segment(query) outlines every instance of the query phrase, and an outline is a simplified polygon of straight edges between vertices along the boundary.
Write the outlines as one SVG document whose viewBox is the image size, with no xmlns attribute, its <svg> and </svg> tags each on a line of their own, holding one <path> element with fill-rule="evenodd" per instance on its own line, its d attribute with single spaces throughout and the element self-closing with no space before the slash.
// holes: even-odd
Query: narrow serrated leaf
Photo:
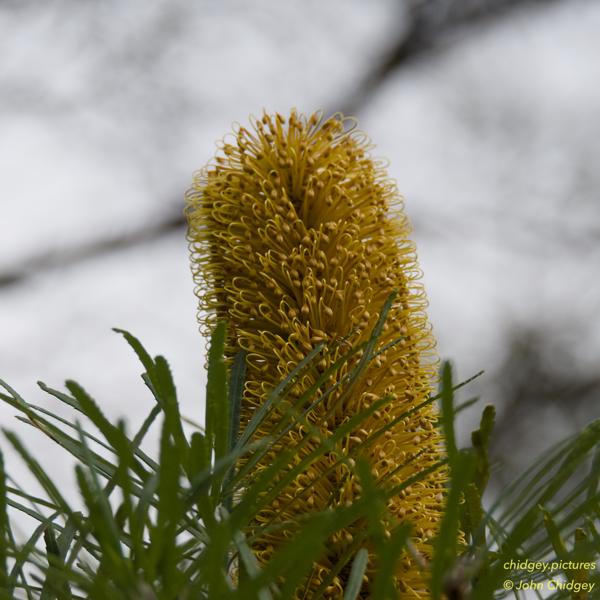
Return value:
<svg viewBox="0 0 600 600">
<path fill-rule="evenodd" d="M 4 464 L 4 456 L 0 450 L 0 589 L 9 589 L 7 553 L 9 545 L 9 522 L 7 508 L 7 486 L 5 469 Z"/>
<path fill-rule="evenodd" d="M 357 553 L 353 562 L 344 594 L 344 600 L 355 600 L 357 599 L 363 584 L 363 577 L 365 573 L 368 562 L 368 552 L 366 548 L 361 548 Z"/>
</svg>

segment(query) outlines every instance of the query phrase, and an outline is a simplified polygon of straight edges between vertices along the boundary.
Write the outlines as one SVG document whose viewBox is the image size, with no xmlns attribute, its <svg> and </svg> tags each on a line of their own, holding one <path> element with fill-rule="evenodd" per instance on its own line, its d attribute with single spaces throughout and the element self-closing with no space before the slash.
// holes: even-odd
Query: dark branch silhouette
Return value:
<svg viewBox="0 0 600 600">
<path fill-rule="evenodd" d="M 464 27 L 506 14 L 512 9 L 537 4 L 555 2 L 559 0 L 411 0 L 409 11 L 409 24 L 395 44 L 352 93 L 343 95 L 351 101 L 339 101 L 336 111 L 341 107 L 344 113 L 350 114 L 355 112 L 368 101 L 375 92 L 394 71 L 426 53 L 434 51 L 439 48 L 443 40 L 447 40 L 448 35 L 459 27 Z M 49 253 L 43 252 L 8 271 L 0 272 L 0 288 L 19 284 L 31 276 L 49 269 L 81 262 L 106 253 L 154 241 L 184 226 L 184 218 L 178 214 L 165 218 L 162 222 L 144 227 L 138 230 L 76 246 L 66 250 Z"/>
<path fill-rule="evenodd" d="M 449 35 L 460 29 L 467 35 L 471 26 L 504 16 L 514 9 L 543 4 L 547 5 L 559 0 L 410 0 L 409 16 L 409 25 L 404 33 L 368 74 L 353 93 L 348 94 L 350 101 L 343 104 L 343 113 L 352 114 L 365 105 L 378 88 L 395 70 L 428 53 L 438 50 L 443 43 L 447 43 Z"/>
<path fill-rule="evenodd" d="M 30 277 L 41 272 L 54 268 L 67 266 L 127 248 L 153 242 L 176 231 L 183 231 L 185 224 L 184 215 L 176 215 L 157 223 L 149 225 L 138 230 L 121 235 L 104 238 L 87 244 L 77 245 L 65 250 L 48 253 L 42 253 L 29 259 L 12 271 L 0 273 L 0 287 L 6 287 L 18 284 Z"/>
</svg>

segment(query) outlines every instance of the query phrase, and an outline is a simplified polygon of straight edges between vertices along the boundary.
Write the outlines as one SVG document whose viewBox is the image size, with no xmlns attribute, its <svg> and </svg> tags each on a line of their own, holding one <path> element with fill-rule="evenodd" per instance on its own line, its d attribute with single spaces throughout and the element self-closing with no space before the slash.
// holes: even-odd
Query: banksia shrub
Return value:
<svg viewBox="0 0 600 600">
<path fill-rule="evenodd" d="M 308 412 L 308 421 L 325 438 L 359 412 L 383 398 L 389 399 L 335 449 L 314 462 L 258 514 L 249 537 L 258 562 L 265 563 L 293 533 L 293 527 L 262 528 L 266 525 L 292 523 L 302 514 L 353 501 L 361 495 L 361 486 L 339 456 L 366 459 L 376 482 L 388 490 L 437 464 L 444 455 L 432 405 L 419 406 L 429 398 L 436 368 L 434 344 L 426 316 L 426 299 L 401 197 L 382 164 L 370 157 L 371 142 L 342 114 L 324 120 L 319 113 L 306 118 L 292 111 L 289 117 L 265 115 L 248 129 L 240 126 L 222 144 L 215 160 L 197 174 L 186 201 L 193 272 L 200 301 L 199 321 L 207 334 L 220 319 L 228 321 L 227 357 L 231 360 L 240 347 L 247 352 L 247 378 L 241 410 L 242 428 L 265 401 L 268 393 L 317 344 L 326 344 L 317 367 L 307 371 L 296 383 L 291 395 L 300 405 L 303 395 L 336 360 L 369 339 L 386 299 L 394 289 L 396 294 L 378 342 L 379 352 L 349 389 L 337 386 L 361 358 L 361 350 L 339 369 L 334 369 L 327 387 L 335 390 Z M 445 472 L 437 468 L 389 499 L 386 535 L 399 523 L 411 523 L 412 546 L 426 560 L 442 514 Z M 314 566 L 309 586 L 316 590 L 365 525 L 358 523 L 332 538 L 326 552 Z M 396 584 L 403 597 L 427 597 L 427 578 L 414 555 L 407 554 L 398 561 Z M 298 452 L 303 456 L 323 440 L 301 425 L 285 434 L 252 469 L 255 476 L 267 468 L 279 452 L 311 439 Z M 343 568 L 326 589 L 325 597 L 341 598 L 349 570 Z M 256 438 L 271 435 L 278 427 L 276 410 L 254 433 Z M 360 596 L 368 599 L 370 582 L 377 565 L 372 552 Z M 386 424 L 392 424 L 385 433 L 365 442 Z M 417 406 L 409 416 L 397 418 Z"/>
</svg>

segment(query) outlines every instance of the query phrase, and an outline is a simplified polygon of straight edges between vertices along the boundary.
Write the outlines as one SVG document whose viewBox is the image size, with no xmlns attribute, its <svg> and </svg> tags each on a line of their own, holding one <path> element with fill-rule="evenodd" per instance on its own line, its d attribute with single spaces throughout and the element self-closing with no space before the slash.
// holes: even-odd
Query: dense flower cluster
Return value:
<svg viewBox="0 0 600 600">
<path fill-rule="evenodd" d="M 354 345 L 367 339 L 391 290 L 398 290 L 379 342 L 381 346 L 400 340 L 379 354 L 370 364 L 349 395 L 333 394 L 310 414 L 310 421 L 326 435 L 372 402 L 387 395 L 391 400 L 344 440 L 340 452 L 348 453 L 381 426 L 429 397 L 436 367 L 434 344 L 425 313 L 426 303 L 413 243 L 408 239 L 409 227 L 395 183 L 387 178 L 384 166 L 369 155 L 370 141 L 340 114 L 324 120 L 319 113 L 306 118 L 293 110 L 288 118 L 278 114 L 253 120 L 251 129 L 240 126 L 221 145 L 216 160 L 198 173 L 186 198 L 193 271 L 200 300 L 200 322 L 207 333 L 220 318 L 229 321 L 228 354 L 231 358 L 240 347 L 247 351 L 248 376 L 242 409 L 242 423 L 247 422 L 269 392 L 317 343 L 324 342 L 333 349 L 295 387 L 297 396 L 347 349 L 339 340 L 345 339 Z M 428 406 L 399 422 L 375 443 L 360 451 L 371 464 L 374 477 L 392 486 L 439 461 L 443 452 L 435 411 Z M 338 463 L 334 454 L 327 454 L 289 485 L 272 505 L 258 515 L 256 525 L 294 518 L 299 512 L 322 509 L 331 504 L 346 503 L 361 494 L 358 482 Z M 390 524 L 409 520 L 413 526 L 413 545 L 425 558 L 431 555 L 430 541 L 437 530 L 442 509 L 445 473 L 439 469 L 389 501 Z M 405 556 L 399 564 L 396 582 L 404 597 L 428 597 L 427 584 L 413 557 Z M 315 567 L 310 584 L 317 587 L 353 538 L 351 529 L 333 538 L 327 554 Z M 281 530 L 258 537 L 252 548 L 263 562 L 292 532 Z M 293 430 L 255 468 L 264 469 L 281 448 L 297 443 L 303 431 Z M 345 579 L 341 573 L 327 589 L 326 597 L 341 598 Z M 268 435 L 276 425 L 276 416 L 262 424 L 256 436 Z M 370 565 L 360 597 L 368 598 L 369 578 L 375 565 Z M 352 362 L 335 374 L 339 379 L 352 367 Z M 310 482 L 310 494 L 302 494 Z"/>
</svg>

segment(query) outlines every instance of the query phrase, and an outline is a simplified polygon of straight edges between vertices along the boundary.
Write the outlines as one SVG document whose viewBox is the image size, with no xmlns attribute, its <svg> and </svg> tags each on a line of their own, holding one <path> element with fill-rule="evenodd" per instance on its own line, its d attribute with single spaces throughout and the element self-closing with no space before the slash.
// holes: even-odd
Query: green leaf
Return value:
<svg viewBox="0 0 600 600">
<path fill-rule="evenodd" d="M 447 361 L 442 364 L 441 387 L 440 391 L 442 412 L 441 416 L 447 455 L 451 471 L 456 463 L 457 452 L 456 437 L 454 427 L 454 418 L 452 370 L 451 364 Z"/>
<path fill-rule="evenodd" d="M 53 526 L 49 525 L 44 531 L 44 535 L 48 564 L 48 568 L 42 590 L 40 596 L 40 600 L 70 600 L 72 596 L 71 590 L 65 575 L 63 557 L 61 553 L 54 533 Z"/>
<path fill-rule="evenodd" d="M 446 444 L 450 474 L 450 488 L 446 498 L 446 504 L 439 531 L 434 543 L 434 554 L 431 566 L 431 596 L 433 600 L 441 599 L 444 578 L 454 565 L 457 556 L 458 538 L 461 514 L 460 502 L 472 479 L 476 466 L 476 457 L 473 451 L 458 450 L 456 446 L 456 439 L 454 427 L 454 398 L 452 380 L 452 371 L 450 363 L 445 362 L 442 367 L 441 390 L 442 413 L 441 418 Z"/>
<path fill-rule="evenodd" d="M 79 404 L 83 413 L 99 430 L 113 449 L 127 445 L 131 446 L 131 443 L 118 428 L 113 425 L 104 415 L 96 403 L 78 383 L 69 379 L 66 383 L 67 387 Z M 148 473 L 144 467 L 137 461 L 133 461 L 132 468 L 137 475 L 143 480 L 147 479 Z M 85 450 L 87 446 L 85 442 L 85 436 L 82 431 L 81 439 Z M 91 459 L 91 454 L 87 454 Z"/>
<path fill-rule="evenodd" d="M 77 429 L 74 423 L 42 407 L 31 404 L 26 405 L 38 414 L 34 416 L 31 415 L 22 421 L 35 427 L 61 445 L 61 430 L 51 425 L 49 421 L 39 416 L 39 413 L 47 415 L 62 424 L 71 429 Z M 157 469 L 157 463 L 139 449 L 139 445 L 145 434 L 144 427 L 150 417 L 148 417 L 141 430 L 133 441 L 134 452 L 138 458 L 148 466 L 153 469 Z M 113 448 L 101 439 L 93 435 L 86 431 L 83 431 L 85 438 L 114 453 Z M 151 416 L 156 412 L 160 414 L 161 410 L 157 404 L 153 409 Z M 78 402 L 78 412 L 85 415 L 81 410 Z"/>
<path fill-rule="evenodd" d="M 137 529 L 143 532 L 144 526 L 149 522 L 150 518 L 149 512 L 156 494 L 159 483 L 159 476 L 156 472 L 146 481 L 140 495 L 138 503 L 132 515 L 132 520 L 135 521 Z M 147 551 L 136 555 L 139 560 L 146 575 L 148 581 L 153 581 L 156 576 L 155 568 L 156 562 Z"/>
<path fill-rule="evenodd" d="M 126 566 L 119 533 L 108 498 L 103 492 L 96 473 L 94 469 L 88 469 L 89 477 L 81 466 L 76 465 L 76 477 L 78 485 L 89 512 L 89 519 L 93 527 L 92 532 L 102 548 L 103 558 L 115 571 L 115 576 L 122 574 Z M 80 434 L 80 441 L 86 457 L 86 465 L 91 459 L 91 454 L 83 436 L 83 431 L 77 423 Z"/>
<path fill-rule="evenodd" d="M 359 413 L 353 416 L 345 423 L 337 428 L 329 437 L 325 437 L 319 429 L 305 420 L 300 421 L 307 430 L 307 435 L 294 446 L 281 451 L 278 457 L 260 473 L 256 475 L 251 485 L 246 488 L 244 495 L 236 506 L 236 510 L 232 514 L 232 519 L 236 520 L 237 525 L 246 514 L 249 519 L 251 512 L 256 510 L 256 501 L 266 507 L 298 475 L 306 470 L 308 466 L 318 458 L 328 452 L 338 453 L 341 460 L 348 464 L 348 457 L 341 457 L 335 445 L 352 431 L 357 428 L 362 421 L 375 412 L 386 399 L 381 399 Z M 319 444 L 308 453 L 304 451 L 310 443 L 310 436 L 315 436 L 320 440 Z M 280 511 L 285 511 L 293 500 L 291 499 L 280 507 Z M 297 414 L 292 407 L 287 410 L 290 415 Z M 296 460 L 300 456 L 304 457 L 300 460 Z"/>
<path fill-rule="evenodd" d="M 594 497 L 598 497 L 600 490 L 600 445 L 598 445 L 595 450 L 594 457 L 590 468 L 589 477 L 588 475 L 589 481 L 588 490 L 587 494 L 589 499 Z"/>
<path fill-rule="evenodd" d="M 161 405 L 155 405 L 151 410 L 133 439 L 132 444 L 134 446 L 136 454 L 138 454 L 140 445 L 157 417 L 162 411 Z M 156 470 L 158 466 L 154 461 L 148 462 L 145 458 L 145 454 L 141 454 L 140 456 L 152 469 Z"/>
<path fill-rule="evenodd" d="M 446 497 L 446 504 L 439 532 L 434 543 L 434 555 L 431 566 L 431 594 L 433 600 L 441 598 L 444 576 L 451 571 L 458 554 L 458 537 L 460 521 L 460 504 L 464 491 L 473 475 L 475 467 L 475 456 L 471 451 L 461 450 L 455 455 L 453 465 L 451 469 L 451 480 L 450 489 Z"/>
<path fill-rule="evenodd" d="M 236 444 L 239 435 L 241 406 L 242 402 L 246 372 L 246 351 L 240 351 L 235 356 L 230 376 L 229 391 L 230 420 L 229 435 L 229 443 L 228 450 L 232 451 Z"/>
<path fill-rule="evenodd" d="M 206 422 L 205 422 L 207 438 L 215 453 L 215 459 L 221 459 L 228 450 L 230 435 L 230 407 L 228 402 L 227 381 L 227 370 L 224 359 L 224 355 L 226 335 L 226 322 L 220 321 L 212 334 L 208 352 L 208 366 L 206 396 Z"/>
<path fill-rule="evenodd" d="M 554 549 L 554 551 L 557 557 L 562 560 L 567 560 L 569 553 L 560 535 L 560 531 L 557 527 L 550 513 L 544 508 L 541 505 L 539 508 L 543 515 L 543 521 Z"/>
<path fill-rule="evenodd" d="M 231 452 L 235 449 L 239 435 L 241 410 L 245 380 L 246 368 L 246 351 L 240 351 L 235 356 L 230 376 L 229 388 L 229 396 L 230 418 L 228 442 L 228 451 Z M 223 486 L 225 488 L 229 488 L 234 477 L 235 471 L 235 465 L 234 464 L 227 472 Z M 233 495 L 230 493 L 225 493 L 223 501 L 225 507 L 230 513 L 233 503 Z"/>
<path fill-rule="evenodd" d="M 163 584 L 162 589 L 167 599 L 176 595 L 177 583 L 181 575 L 178 571 L 179 552 L 176 538 L 177 532 L 177 525 L 182 516 L 183 503 L 180 494 L 180 476 L 182 462 L 184 458 L 181 454 L 181 449 L 171 440 L 173 436 L 172 425 L 169 419 L 165 418 L 161 435 L 160 448 L 158 495 L 158 506 L 156 527 L 151 539 L 150 554 L 157 557 L 157 569 Z"/>
<path fill-rule="evenodd" d="M 483 527 L 483 521 L 485 513 L 482 506 L 482 498 L 481 493 L 478 488 L 473 482 L 469 482 L 464 491 L 464 503 L 461 512 L 460 524 L 465 535 L 471 538 L 471 544 L 478 546 L 485 546 L 486 542 L 485 533 L 485 527 Z"/>
<path fill-rule="evenodd" d="M 484 408 L 479 429 L 473 432 L 471 438 L 473 447 L 476 451 L 477 455 L 477 463 L 474 482 L 482 497 L 489 480 L 489 444 L 495 420 L 495 406 L 489 405 Z"/>
<path fill-rule="evenodd" d="M 357 553 L 353 562 L 344 595 L 344 600 L 355 600 L 357 599 L 363 584 L 363 577 L 365 573 L 368 562 L 368 552 L 366 548 L 361 548 Z"/>
<path fill-rule="evenodd" d="M 190 450 L 189 465 L 187 470 L 190 483 L 194 482 L 202 472 L 210 468 L 210 462 L 208 462 L 209 453 L 207 449 L 208 444 L 204 435 L 199 432 L 193 432 L 190 441 Z"/>
<path fill-rule="evenodd" d="M 9 578 L 15 588 L 18 587 L 16 583 L 18 576 L 21 575 L 22 582 L 26 586 L 26 580 L 24 567 L 28 562 L 32 562 L 32 557 L 36 550 L 36 545 L 39 539 L 43 534 L 46 529 L 59 514 L 55 513 L 46 518 L 38 513 L 34 513 L 30 515 L 41 522 L 35 529 L 29 538 L 20 547 L 15 553 L 14 558 L 14 563 Z M 25 506 L 23 512 L 27 513 Z M 18 505 L 14 508 L 21 508 Z M 29 593 L 27 597 L 32 597 Z"/>
<path fill-rule="evenodd" d="M 560 546 L 559 539 L 567 539 L 577 526 L 589 526 L 591 518 L 597 518 L 598 496 L 589 496 L 589 480 L 582 477 L 582 467 L 600 442 L 600 428 L 598 422 L 594 422 L 577 435 L 558 444 L 530 467 L 512 484 L 505 488 L 486 516 L 485 521 L 498 547 L 493 560 L 485 571 L 478 578 L 473 600 L 486 599 L 500 586 L 506 577 L 506 573 L 502 566 L 505 561 L 521 556 L 533 560 L 542 560 L 557 552 L 556 548 Z M 552 523 L 544 522 L 542 513 L 539 509 L 540 504 L 552 507 Z M 501 510 L 503 501 L 507 506 L 496 520 L 490 515 Z"/>
<path fill-rule="evenodd" d="M 370 596 L 372 600 L 391 600 L 399 597 L 394 581 L 397 562 L 401 557 L 409 539 L 410 527 L 404 524 L 397 527 L 391 534 L 391 538 L 385 543 L 382 551 L 378 555 L 378 569 L 373 584 L 373 588 Z"/>
<path fill-rule="evenodd" d="M 63 433 L 60 429 L 56 427 L 49 422 L 36 417 L 34 421 L 23 419 L 23 421 L 41 431 L 50 438 L 66 450 L 79 461 L 87 464 L 88 459 L 91 461 L 88 466 L 104 477 L 110 480 L 115 471 L 114 463 L 96 453 L 90 450 L 84 452 L 81 443 L 76 439 Z M 85 432 L 83 434 L 86 439 L 96 440 L 96 438 Z M 17 419 L 22 420 L 18 416 Z"/>
<path fill-rule="evenodd" d="M 363 458 L 356 461 L 356 470 L 362 490 L 362 496 L 367 507 L 368 539 L 375 549 L 377 569 L 370 593 L 370 598 L 382 600 L 396 597 L 395 580 L 394 576 L 397 563 L 401 557 L 407 541 L 410 530 L 410 525 L 404 524 L 390 533 L 390 539 L 386 538 L 386 531 L 383 521 L 388 521 L 386 503 L 387 493 L 378 486 L 371 472 L 368 462 Z"/>
<path fill-rule="evenodd" d="M 507 549 L 519 547 L 524 541 L 531 537 L 531 533 L 540 514 L 538 508 L 539 504 L 546 505 L 553 500 L 559 491 L 561 491 L 587 457 L 589 453 L 600 441 L 600 422 L 596 421 L 588 426 L 567 444 L 558 455 L 553 455 L 551 461 L 542 465 L 540 472 L 547 473 L 552 467 L 556 469 L 552 477 L 539 486 L 529 485 L 534 489 L 529 496 L 533 502 L 526 508 L 521 509 L 517 520 L 508 539 L 505 543 Z"/>
<path fill-rule="evenodd" d="M 214 460 L 220 460 L 228 453 L 231 433 L 230 410 L 227 388 L 227 370 L 224 360 L 224 354 L 226 335 L 226 326 L 224 322 L 219 322 L 211 337 L 208 353 L 208 367 L 206 393 L 205 418 L 206 438 L 207 443 L 206 452 L 211 453 L 205 456 L 205 462 L 211 462 L 214 454 Z M 211 495 L 214 507 L 221 492 L 223 476 L 217 475 L 211 485 Z"/>
<path fill-rule="evenodd" d="M 61 493 L 42 467 L 37 460 L 33 458 L 22 443 L 17 435 L 7 430 L 3 429 L 4 434 L 13 447 L 21 457 L 31 472 L 54 503 L 66 514 L 71 514 L 71 509 Z"/>
<path fill-rule="evenodd" d="M 113 328 L 113 331 L 122 335 L 133 350 L 146 370 L 146 374 L 148 378 L 146 382 L 149 386 L 151 390 L 156 395 L 157 382 L 155 364 L 150 355 L 145 349 L 139 340 L 130 333 L 125 330 L 117 328 Z"/>
<path fill-rule="evenodd" d="M 465 501 L 461 511 L 461 526 L 465 534 L 470 537 L 473 544 L 481 546 L 486 544 L 485 528 L 483 524 L 484 512 L 482 504 L 482 499 L 489 480 L 490 469 L 489 460 L 489 444 L 495 418 L 495 408 L 489 404 L 483 411 L 479 429 L 472 432 L 471 438 L 476 458 L 475 471 L 473 481 L 468 483 L 464 491 L 464 497 Z"/>
<path fill-rule="evenodd" d="M 293 540 L 286 544 L 277 551 L 256 577 L 245 581 L 243 589 L 239 589 L 236 598 L 243 599 L 257 594 L 259 590 L 263 589 L 272 581 L 282 578 L 281 589 L 281 598 L 292 598 L 296 589 L 312 567 L 313 563 L 323 553 L 325 546 L 325 541 L 337 528 L 334 522 L 334 513 L 326 513 L 316 513 L 310 516 L 296 532 Z"/>
<path fill-rule="evenodd" d="M 356 368 L 348 379 L 348 383 L 341 398 L 340 403 L 350 392 L 354 384 L 359 378 L 370 361 L 374 356 L 375 347 L 382 332 L 388 315 L 392 307 L 394 301 L 398 293 L 397 290 L 393 290 L 388 296 L 379 314 L 378 319 L 374 327 L 370 337 L 366 344 L 364 352 Z"/>
<path fill-rule="evenodd" d="M 0 450 L 0 589 L 5 589 L 9 590 L 7 551 L 9 547 L 9 521 L 7 507 L 7 486 L 5 469 L 4 464 L 4 457 Z"/>
<path fill-rule="evenodd" d="M 291 383 L 315 358 L 323 350 L 324 344 L 318 344 L 313 350 L 308 353 L 306 357 L 297 364 L 294 368 L 275 388 L 267 397 L 263 403 L 254 414 L 250 421 L 245 426 L 241 436 L 239 438 L 236 447 L 238 449 L 248 443 L 258 427 L 282 393 Z"/>
<path fill-rule="evenodd" d="M 83 516 L 79 511 L 70 516 L 69 516 L 62 531 L 57 540 L 57 544 L 60 558 L 64 561 L 68 555 L 69 549 L 78 531 L 78 526 L 81 521 Z"/>
<path fill-rule="evenodd" d="M 462 403 L 455 408 L 455 415 L 457 415 L 463 411 L 469 408 L 478 402 L 480 398 L 478 397 L 474 397 Z"/>
<path fill-rule="evenodd" d="M 585 531 L 581 528 L 576 528 L 574 536 L 574 548 L 573 557 L 575 561 L 581 564 L 586 562 L 589 563 L 594 563 L 599 551 L 597 546 L 589 544 Z M 573 570 L 573 579 L 578 582 L 582 583 L 588 581 L 590 573 L 586 568 L 582 567 Z M 587 596 L 585 593 L 580 591 L 578 594 L 574 594 L 573 600 L 584 600 Z"/>
<path fill-rule="evenodd" d="M 251 579 L 257 577 L 260 572 L 260 568 L 257 560 L 248 545 L 244 534 L 240 530 L 233 533 L 233 540 L 238 552 L 241 563 L 246 573 Z M 257 594 L 259 600 L 272 600 L 272 595 L 266 586 L 260 589 Z"/>
<path fill-rule="evenodd" d="M 46 384 L 42 381 L 38 381 L 37 384 L 44 392 L 58 399 L 72 408 L 80 412 L 82 412 L 81 406 L 76 399 L 58 390 L 52 388 Z"/>
</svg>

